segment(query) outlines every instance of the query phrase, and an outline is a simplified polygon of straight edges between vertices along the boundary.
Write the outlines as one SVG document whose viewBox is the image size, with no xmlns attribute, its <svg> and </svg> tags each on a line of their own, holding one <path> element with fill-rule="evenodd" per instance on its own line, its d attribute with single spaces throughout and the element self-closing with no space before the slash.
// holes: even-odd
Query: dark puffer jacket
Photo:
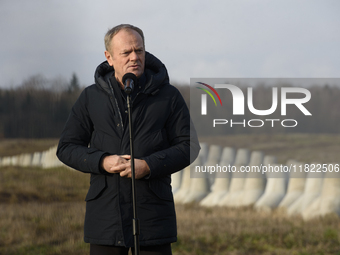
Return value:
<svg viewBox="0 0 340 255">
<path fill-rule="evenodd" d="M 100 168 L 100 161 L 104 154 L 130 154 L 128 125 L 124 119 L 124 102 L 117 84 L 112 84 L 113 69 L 106 61 L 97 67 L 95 75 L 95 84 L 86 88 L 82 93 L 73 107 L 61 136 L 57 152 L 58 158 L 67 165 L 80 171 L 91 174 L 90 186 L 86 199 L 86 209 L 84 238 L 85 242 L 97 244 L 133 247 L 132 225 L 132 203 L 131 178 L 121 178 L 119 174 L 109 174 Z M 179 91 L 170 84 L 165 66 L 153 55 L 146 53 L 144 79 L 145 85 L 142 91 L 132 99 L 132 116 L 133 122 L 135 158 L 144 159 L 150 167 L 151 175 L 136 181 L 137 203 L 138 217 L 140 221 L 140 245 L 145 246 L 175 242 L 177 238 L 176 218 L 171 187 L 171 174 L 182 169 L 188 165 L 198 156 L 199 146 L 196 133 L 191 122 L 188 109 Z"/>
</svg>

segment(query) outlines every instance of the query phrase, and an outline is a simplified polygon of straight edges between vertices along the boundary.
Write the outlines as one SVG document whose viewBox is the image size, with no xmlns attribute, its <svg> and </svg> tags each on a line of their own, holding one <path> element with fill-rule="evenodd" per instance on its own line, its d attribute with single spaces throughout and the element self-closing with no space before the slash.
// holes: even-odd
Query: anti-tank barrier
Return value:
<svg viewBox="0 0 340 255">
<path fill-rule="evenodd" d="M 333 213 L 340 215 L 340 179 L 339 164 L 306 163 L 289 160 L 284 164 L 276 164 L 276 158 L 270 155 L 265 155 L 259 151 L 255 151 L 251 152 L 246 149 L 237 149 L 226 147 L 222 149 L 230 156 L 223 156 L 223 152 L 219 159 L 215 157 L 213 167 L 196 161 L 191 166 L 186 168 L 182 176 L 182 185 L 180 189 L 174 193 L 175 203 L 199 202 L 201 206 L 212 206 L 233 207 L 252 206 L 258 211 L 265 211 L 270 212 L 274 210 L 279 210 L 289 215 L 300 215 L 306 220 L 322 216 Z M 205 175 L 203 175 L 199 178 L 190 178 L 190 174 L 196 171 L 205 171 Z M 192 197 L 194 191 L 197 192 L 195 199 L 189 199 L 186 197 Z M 200 155 L 198 158 L 202 159 L 204 156 Z M 206 186 L 210 183 L 210 188 Z M 233 155 L 232 151 L 236 151 Z M 180 194 L 181 199 L 178 199 Z M 223 159 L 225 157 L 229 159 Z"/>
<path fill-rule="evenodd" d="M 229 147 L 209 146 L 201 144 L 202 149 L 199 156 L 192 165 L 172 176 L 174 199 L 175 203 L 185 203 L 198 202 L 202 206 L 214 206 L 233 207 L 252 206 L 259 211 L 266 211 L 281 210 L 291 216 L 300 215 L 306 220 L 331 214 L 340 215 L 340 179 L 339 164 L 326 164 L 318 163 L 310 164 L 289 160 L 285 165 L 276 163 L 275 156 L 265 155 L 259 151 L 252 152 L 247 149 L 237 149 Z M 16 166 L 23 167 L 39 167 L 44 169 L 65 166 L 56 156 L 57 145 L 45 151 L 4 157 L 0 157 L 0 167 Z M 214 169 L 214 173 L 207 173 L 199 178 L 191 176 L 194 169 Z M 218 166 L 213 168 L 206 167 L 210 165 Z"/>
</svg>

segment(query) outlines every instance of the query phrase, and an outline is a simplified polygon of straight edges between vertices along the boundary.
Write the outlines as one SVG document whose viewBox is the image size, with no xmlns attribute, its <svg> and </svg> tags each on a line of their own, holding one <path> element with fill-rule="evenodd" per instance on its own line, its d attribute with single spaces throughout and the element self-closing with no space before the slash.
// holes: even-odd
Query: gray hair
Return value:
<svg viewBox="0 0 340 255">
<path fill-rule="evenodd" d="M 143 31 L 139 28 L 129 24 L 122 24 L 109 29 L 104 38 L 105 46 L 106 50 L 109 51 L 110 49 L 110 44 L 112 39 L 117 33 L 123 29 L 125 30 L 129 30 L 130 29 L 136 31 L 142 38 L 143 42 L 143 46 L 145 47 L 144 36 Z"/>
</svg>

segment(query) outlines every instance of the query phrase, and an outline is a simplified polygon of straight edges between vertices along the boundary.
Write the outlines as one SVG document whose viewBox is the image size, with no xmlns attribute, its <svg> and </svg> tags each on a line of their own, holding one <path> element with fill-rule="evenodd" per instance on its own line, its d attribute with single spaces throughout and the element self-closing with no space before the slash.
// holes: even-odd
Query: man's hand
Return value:
<svg viewBox="0 0 340 255">
<path fill-rule="evenodd" d="M 116 155 L 111 155 L 109 156 L 105 156 L 103 160 L 102 161 L 102 168 L 109 173 L 120 173 L 120 172 L 125 170 L 126 166 L 125 165 L 131 157 L 129 156 L 131 155 L 120 155 L 122 156 Z"/>
<path fill-rule="evenodd" d="M 131 156 L 129 155 L 111 155 L 104 157 L 104 158 L 102 162 L 102 168 L 109 173 L 120 173 L 121 178 L 122 177 L 126 177 L 130 178 L 132 177 L 131 168 Z M 149 166 L 147 165 L 146 161 L 138 159 L 135 159 L 135 177 L 136 179 L 140 179 L 149 174 L 150 172 Z"/>
<path fill-rule="evenodd" d="M 149 174 L 150 172 L 149 166 L 148 165 L 145 160 L 137 159 L 136 158 L 134 162 L 135 164 L 135 179 L 140 179 Z M 128 163 L 125 164 L 126 168 L 124 171 L 120 172 L 120 176 L 122 177 L 126 177 L 130 178 L 132 177 L 131 166 L 131 160 L 129 160 Z"/>
</svg>

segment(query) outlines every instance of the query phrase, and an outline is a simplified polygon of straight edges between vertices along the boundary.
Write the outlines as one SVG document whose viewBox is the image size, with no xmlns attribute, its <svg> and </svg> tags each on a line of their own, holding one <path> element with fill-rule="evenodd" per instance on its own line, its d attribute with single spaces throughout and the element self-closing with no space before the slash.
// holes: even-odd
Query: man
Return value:
<svg viewBox="0 0 340 255">
<path fill-rule="evenodd" d="M 133 215 L 132 208 L 131 171 L 126 95 L 123 90 L 122 76 L 126 73 L 133 73 L 139 79 L 131 96 L 135 155 L 135 169 L 138 217 L 140 221 L 140 236 L 141 254 L 171 254 L 171 243 L 177 240 L 176 218 L 171 187 L 171 174 L 184 168 L 196 158 L 200 149 L 196 133 L 191 122 L 188 109 L 178 90 L 169 84 L 169 78 L 165 67 L 156 57 L 145 51 L 143 32 L 137 27 L 123 24 L 109 30 L 105 37 L 105 56 L 107 60 L 98 66 L 95 73 L 95 84 L 86 88 L 82 93 L 73 107 L 61 136 L 57 152 L 59 159 L 68 165 L 80 171 L 91 174 L 90 188 L 86 197 L 86 209 L 84 233 L 84 241 L 90 243 L 90 254 L 128 254 L 129 247 L 133 247 L 132 220 Z"/>
</svg>

